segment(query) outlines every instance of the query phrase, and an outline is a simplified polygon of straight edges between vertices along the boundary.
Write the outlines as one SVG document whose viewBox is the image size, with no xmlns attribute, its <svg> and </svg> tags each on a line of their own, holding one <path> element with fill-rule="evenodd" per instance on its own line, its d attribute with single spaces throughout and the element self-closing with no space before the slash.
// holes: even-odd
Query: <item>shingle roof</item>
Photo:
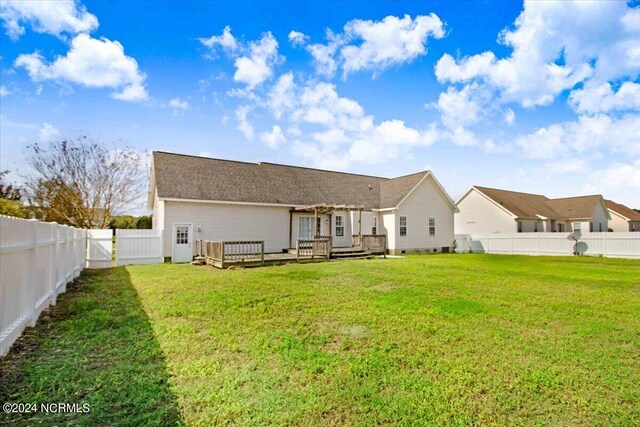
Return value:
<svg viewBox="0 0 640 427">
<path fill-rule="evenodd" d="M 552 209 L 564 216 L 571 219 L 579 219 L 590 218 L 593 216 L 596 206 L 602 199 L 602 195 L 590 195 L 584 196 L 550 199 L 547 203 Z"/>
<path fill-rule="evenodd" d="M 605 200 L 607 208 L 621 215 L 629 220 L 640 221 L 640 212 L 634 210 L 624 205 L 615 202 L 611 200 Z"/>
<path fill-rule="evenodd" d="M 393 207 L 412 189 L 427 172 L 391 179 L 379 177 L 268 163 L 250 163 L 216 159 L 162 152 L 153 152 L 153 166 L 158 194 L 159 198 L 172 198 L 285 204 L 294 205 L 308 205 L 320 203 L 362 205 L 367 209 Z"/>
<path fill-rule="evenodd" d="M 561 220 L 578 219 L 591 218 L 598 204 L 603 197 L 600 195 L 595 195 L 550 199 L 543 195 L 533 194 L 475 186 L 474 187 L 515 215 L 519 218 L 535 218 L 540 216 L 552 219 Z"/>
<path fill-rule="evenodd" d="M 538 215 L 553 219 L 567 219 L 565 216 L 557 212 L 546 203 L 550 200 L 545 196 L 541 195 L 511 191 L 484 187 L 474 186 L 477 189 L 516 216 L 520 218 L 536 218 Z"/>
</svg>

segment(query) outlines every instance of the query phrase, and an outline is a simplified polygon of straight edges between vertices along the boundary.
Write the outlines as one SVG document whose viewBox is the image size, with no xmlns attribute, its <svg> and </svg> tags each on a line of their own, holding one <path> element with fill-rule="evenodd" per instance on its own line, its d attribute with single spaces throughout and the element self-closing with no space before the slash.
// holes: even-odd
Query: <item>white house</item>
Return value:
<svg viewBox="0 0 640 427">
<path fill-rule="evenodd" d="M 522 232 L 571 232 L 577 230 L 584 232 L 607 232 L 608 222 L 611 218 L 602 195 L 595 195 L 550 199 L 542 195 L 510 191 L 476 186 L 472 186 L 456 203 L 459 212 L 455 214 L 455 233 L 461 234 L 515 233 Z"/>
<path fill-rule="evenodd" d="M 610 200 L 605 200 L 611 219 L 608 226 L 611 229 L 615 232 L 640 232 L 640 212 L 639 212 L 628 207 Z"/>
<path fill-rule="evenodd" d="M 450 251 L 453 245 L 455 205 L 430 170 L 392 179 L 269 163 L 248 163 L 161 152 L 153 152 L 148 204 L 153 213 L 153 228 L 163 230 L 164 242 L 164 256 L 176 262 L 190 261 L 195 250 L 194 240 L 241 241 L 265 241 L 265 252 L 276 253 L 295 248 L 297 239 L 309 239 L 315 236 L 331 237 L 333 247 L 348 247 L 353 245 L 353 234 L 385 235 L 389 253 L 430 252 Z"/>
</svg>

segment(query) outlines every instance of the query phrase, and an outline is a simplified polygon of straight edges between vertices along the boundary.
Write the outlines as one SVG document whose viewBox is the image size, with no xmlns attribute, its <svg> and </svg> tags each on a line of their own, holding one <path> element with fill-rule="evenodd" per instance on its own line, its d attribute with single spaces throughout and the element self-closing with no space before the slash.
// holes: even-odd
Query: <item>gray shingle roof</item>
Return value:
<svg viewBox="0 0 640 427">
<path fill-rule="evenodd" d="M 364 205 L 365 209 L 393 207 L 412 189 L 427 172 L 423 172 L 393 179 L 268 163 L 250 163 L 216 159 L 162 152 L 153 152 L 153 166 L 158 194 L 159 198 L 170 198 L 287 204 L 291 205 L 338 204 Z"/>
<path fill-rule="evenodd" d="M 629 220 L 640 221 L 640 212 L 634 210 L 626 206 L 607 199 L 605 201 L 607 208 L 623 216 Z"/>
</svg>

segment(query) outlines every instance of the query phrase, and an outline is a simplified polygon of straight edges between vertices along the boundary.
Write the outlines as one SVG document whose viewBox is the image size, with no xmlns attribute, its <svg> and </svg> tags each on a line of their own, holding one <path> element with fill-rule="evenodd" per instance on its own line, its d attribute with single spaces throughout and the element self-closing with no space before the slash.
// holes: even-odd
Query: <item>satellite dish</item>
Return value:
<svg viewBox="0 0 640 427">
<path fill-rule="evenodd" d="M 576 230 L 567 237 L 568 240 L 572 240 L 576 242 L 580 239 L 582 235 L 580 230 Z"/>
</svg>

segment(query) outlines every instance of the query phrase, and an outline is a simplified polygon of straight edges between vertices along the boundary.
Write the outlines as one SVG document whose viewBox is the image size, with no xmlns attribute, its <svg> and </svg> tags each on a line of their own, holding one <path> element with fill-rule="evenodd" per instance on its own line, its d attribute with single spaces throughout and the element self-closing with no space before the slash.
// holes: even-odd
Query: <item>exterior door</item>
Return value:
<svg viewBox="0 0 640 427">
<path fill-rule="evenodd" d="M 173 235 L 172 239 L 173 243 L 172 258 L 172 262 L 179 263 L 191 262 L 193 258 L 192 239 L 192 225 L 184 223 L 173 223 Z"/>
<path fill-rule="evenodd" d="M 304 216 L 300 216 L 299 219 L 298 235 L 298 239 L 307 240 L 312 239 L 313 235 L 313 217 Z"/>
</svg>

